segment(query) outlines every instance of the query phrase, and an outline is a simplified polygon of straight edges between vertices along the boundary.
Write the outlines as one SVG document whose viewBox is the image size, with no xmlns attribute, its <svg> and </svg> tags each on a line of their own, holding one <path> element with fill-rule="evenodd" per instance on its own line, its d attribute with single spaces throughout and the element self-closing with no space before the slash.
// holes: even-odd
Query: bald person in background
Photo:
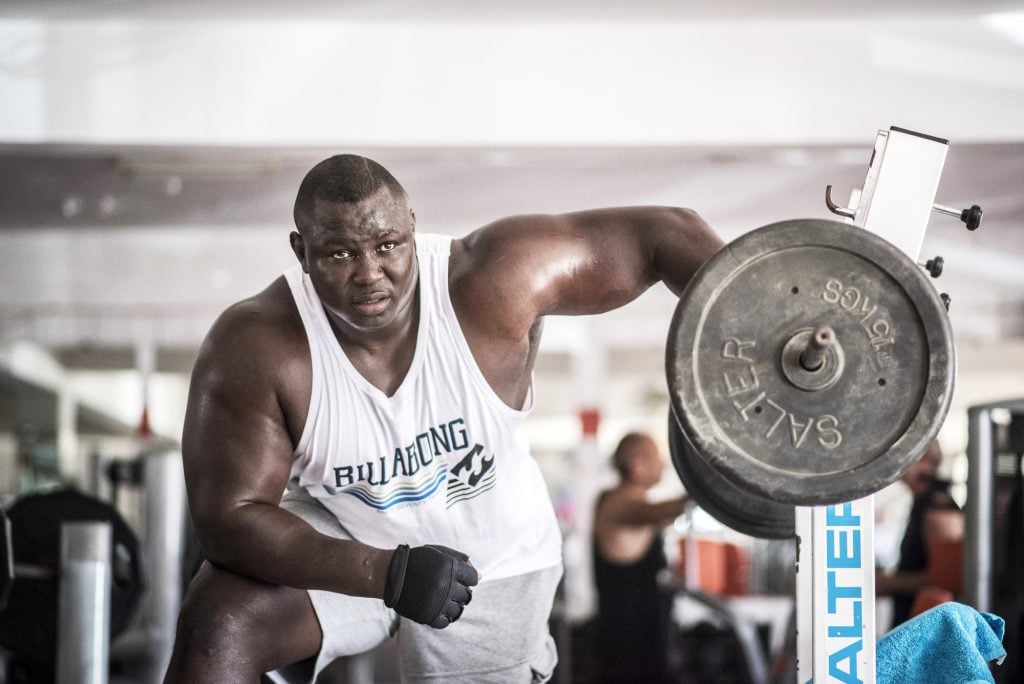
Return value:
<svg viewBox="0 0 1024 684">
<path fill-rule="evenodd" d="M 672 595 L 659 586 L 658 575 L 667 565 L 663 544 L 662 528 L 672 523 L 683 511 L 685 496 L 656 503 L 648 501 L 649 490 L 660 481 L 666 464 L 654 440 L 649 435 L 635 432 L 624 436 L 613 453 L 612 464 L 621 479 L 616 486 L 600 494 L 595 507 L 593 556 L 595 581 L 598 593 L 597 647 L 604 682 L 668 682 L 667 655 Z"/>
</svg>

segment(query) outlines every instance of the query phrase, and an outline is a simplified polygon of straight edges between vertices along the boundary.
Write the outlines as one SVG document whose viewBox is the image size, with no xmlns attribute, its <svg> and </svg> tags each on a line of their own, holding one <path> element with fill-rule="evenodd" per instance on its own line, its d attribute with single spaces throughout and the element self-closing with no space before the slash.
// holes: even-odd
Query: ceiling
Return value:
<svg viewBox="0 0 1024 684">
<path fill-rule="evenodd" d="M 443 232 L 465 232 L 501 216 L 526 211 L 553 212 L 619 204 L 663 203 L 688 205 L 727 225 L 728 232 L 824 211 L 824 185 L 833 184 L 836 198 L 863 184 L 873 139 L 858 146 L 669 147 L 417 148 L 348 147 L 344 151 L 368 155 L 393 170 L 410 192 L 421 224 Z M 342 150 L 335 148 L 287 148 L 0 144 L 0 229 L 186 226 L 289 226 L 295 190 L 304 173 L 318 161 Z M 1024 143 L 960 145 L 952 141 L 935 202 L 947 205 L 980 204 L 986 212 L 985 230 L 970 236 L 973 244 L 1024 248 L 1024 239 L 1016 239 L 1011 229 L 1024 221 Z"/>
</svg>

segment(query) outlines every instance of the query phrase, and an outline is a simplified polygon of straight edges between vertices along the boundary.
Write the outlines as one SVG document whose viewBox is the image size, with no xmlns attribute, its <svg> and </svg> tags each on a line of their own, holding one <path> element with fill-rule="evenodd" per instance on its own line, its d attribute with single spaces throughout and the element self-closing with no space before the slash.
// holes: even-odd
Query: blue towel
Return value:
<svg viewBox="0 0 1024 684">
<path fill-rule="evenodd" d="M 876 647 L 877 684 L 904 684 L 910 682 L 926 682 L 930 684 L 958 684 L 994 681 L 987 662 L 998 658 L 1000 664 L 1007 653 L 1001 643 L 1004 632 L 1003 618 L 987 613 L 981 613 L 963 603 L 947 602 L 926 611 L 894 629 L 880 639 Z"/>
</svg>

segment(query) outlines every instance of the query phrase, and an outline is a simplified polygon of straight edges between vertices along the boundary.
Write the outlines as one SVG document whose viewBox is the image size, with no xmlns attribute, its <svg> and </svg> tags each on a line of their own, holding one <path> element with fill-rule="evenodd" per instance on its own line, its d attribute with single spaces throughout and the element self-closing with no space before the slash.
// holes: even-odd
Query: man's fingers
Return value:
<svg viewBox="0 0 1024 684">
<path fill-rule="evenodd" d="M 463 605 L 450 601 L 440 615 L 427 625 L 436 629 L 443 629 L 455 622 L 461 617 L 464 609 Z"/>
<path fill-rule="evenodd" d="M 451 596 L 451 601 L 452 601 L 463 606 L 469 603 L 472 597 L 472 592 L 469 587 L 459 584 L 452 587 Z"/>
<path fill-rule="evenodd" d="M 384 595 L 385 605 L 394 608 L 399 615 L 440 630 L 459 618 L 472 597 L 471 587 L 479 582 L 479 573 L 469 562 L 466 554 L 441 545 L 429 545 L 411 548 L 406 545 L 400 545 L 393 555 L 389 566 Z"/>
<path fill-rule="evenodd" d="M 427 625 L 430 627 L 437 629 L 444 629 L 452 622 L 444 612 Z"/>
<path fill-rule="evenodd" d="M 475 568 L 468 563 L 456 563 L 456 578 L 460 584 L 468 586 L 473 586 L 477 584 L 479 580 L 479 574 Z"/>
</svg>

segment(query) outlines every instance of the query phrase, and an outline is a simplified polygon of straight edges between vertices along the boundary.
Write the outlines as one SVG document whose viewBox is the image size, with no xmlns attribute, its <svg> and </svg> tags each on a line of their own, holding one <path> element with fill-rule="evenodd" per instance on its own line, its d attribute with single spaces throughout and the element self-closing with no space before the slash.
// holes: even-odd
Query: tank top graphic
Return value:
<svg viewBox="0 0 1024 684">
<path fill-rule="evenodd" d="M 522 410 L 511 409 L 493 391 L 478 368 L 456 318 L 448 290 L 449 236 L 416 235 L 419 276 L 419 326 L 414 356 L 407 375 L 390 398 L 357 372 L 337 341 L 311 282 L 298 265 L 285 273 L 308 338 L 312 362 L 312 390 L 308 417 L 294 455 L 289 487 L 301 487 L 333 513 L 354 539 L 383 549 L 401 544 L 442 544 L 466 552 L 486 582 L 553 566 L 561 562 L 561 537 L 541 473 L 517 430 L 532 406 L 532 389 Z"/>
</svg>

